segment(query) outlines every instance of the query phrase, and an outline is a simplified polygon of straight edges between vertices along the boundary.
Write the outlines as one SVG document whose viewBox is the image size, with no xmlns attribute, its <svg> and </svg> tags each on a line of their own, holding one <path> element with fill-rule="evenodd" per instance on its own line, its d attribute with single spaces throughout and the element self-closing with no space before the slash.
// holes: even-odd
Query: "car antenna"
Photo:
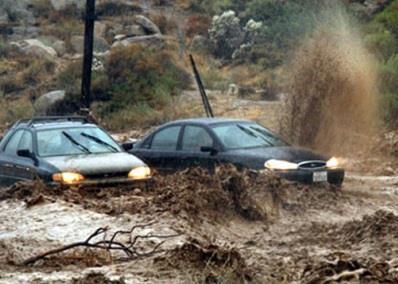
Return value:
<svg viewBox="0 0 398 284">
<path fill-rule="evenodd" d="M 214 117 L 213 111 L 209 102 L 209 100 L 204 87 L 199 73 L 197 69 L 195 61 L 192 55 L 193 54 L 189 54 L 190 59 L 195 78 L 202 100 L 207 117 Z"/>
</svg>

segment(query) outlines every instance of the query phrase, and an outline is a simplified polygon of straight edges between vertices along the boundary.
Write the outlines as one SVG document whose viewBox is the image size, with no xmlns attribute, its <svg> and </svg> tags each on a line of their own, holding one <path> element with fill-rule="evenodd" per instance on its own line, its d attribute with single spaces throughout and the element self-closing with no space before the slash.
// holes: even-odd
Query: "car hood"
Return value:
<svg viewBox="0 0 398 284">
<path fill-rule="evenodd" d="M 145 165 L 141 160 L 134 156 L 127 153 L 121 152 L 119 153 L 91 154 L 73 156 L 51 157 L 43 158 L 46 162 L 56 167 L 60 171 L 67 171 L 78 172 L 82 174 L 87 174 L 92 175 L 110 173 L 127 172 L 131 170 L 132 168 Z"/>
<path fill-rule="evenodd" d="M 325 161 L 329 159 L 327 157 L 316 153 L 310 150 L 303 148 L 287 146 L 281 147 L 265 147 L 245 149 L 229 150 L 228 153 L 243 156 L 249 158 L 264 159 L 264 161 L 272 159 L 284 160 L 297 163 L 304 161 L 320 160 Z"/>
</svg>

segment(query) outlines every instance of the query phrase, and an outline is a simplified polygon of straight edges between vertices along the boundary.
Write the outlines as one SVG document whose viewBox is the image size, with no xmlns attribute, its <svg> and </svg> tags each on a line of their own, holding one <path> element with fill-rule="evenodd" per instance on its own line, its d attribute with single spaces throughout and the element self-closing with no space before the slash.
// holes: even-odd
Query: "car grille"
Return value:
<svg viewBox="0 0 398 284">
<path fill-rule="evenodd" d="M 114 173 L 108 173 L 100 174 L 90 175 L 86 175 L 86 178 L 91 180 L 104 179 L 124 178 L 126 178 L 128 177 L 128 172 L 118 172 Z"/>
<path fill-rule="evenodd" d="M 324 161 L 306 161 L 299 163 L 299 168 L 302 169 L 307 169 L 311 170 L 325 168 L 326 164 L 326 162 Z"/>
</svg>

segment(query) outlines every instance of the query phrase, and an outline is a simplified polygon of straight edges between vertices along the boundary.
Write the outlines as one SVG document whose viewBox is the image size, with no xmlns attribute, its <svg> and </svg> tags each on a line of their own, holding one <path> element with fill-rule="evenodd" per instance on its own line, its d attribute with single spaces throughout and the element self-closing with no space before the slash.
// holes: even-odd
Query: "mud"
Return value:
<svg viewBox="0 0 398 284">
<path fill-rule="evenodd" d="M 20 184 L 0 192 L 0 283 L 95 283 L 251 283 L 393 283 L 397 282 L 398 234 L 398 177 L 377 177 L 349 174 L 342 189 L 320 184 L 310 185 L 301 185 L 284 181 L 267 173 L 240 172 L 232 167 L 223 167 L 215 171 L 212 176 L 200 169 L 193 169 L 166 176 L 156 175 L 151 186 L 136 188 L 48 188 L 41 184 Z M 109 227 L 111 231 L 129 228 L 135 224 L 150 222 L 157 219 L 158 223 L 139 233 L 170 234 L 177 232 L 182 236 L 166 241 L 158 255 L 130 261 L 123 261 L 97 251 L 75 250 L 52 256 L 37 263 L 32 267 L 21 266 L 22 262 L 28 258 L 46 251 L 84 239 L 99 227 Z"/>
<path fill-rule="evenodd" d="M 240 254 L 237 249 L 221 247 L 216 245 L 207 243 L 208 244 L 202 243 L 196 239 L 192 239 L 180 246 L 168 252 L 165 256 L 159 257 L 154 260 L 155 264 L 163 269 L 167 267 L 180 270 L 187 270 L 191 276 L 205 283 L 218 283 L 221 281 L 236 282 L 248 282 L 254 279 L 253 273 L 248 267 L 244 259 Z"/>
<path fill-rule="evenodd" d="M 73 279 L 72 284 L 125 284 L 125 282 L 123 279 L 119 280 L 111 280 L 103 274 L 102 273 L 92 272 L 79 279 Z"/>
<path fill-rule="evenodd" d="M 270 209 L 274 206 L 273 202 L 278 202 L 275 192 L 279 190 L 283 191 L 289 184 L 281 181 L 278 177 L 266 173 L 260 174 L 247 171 L 239 172 L 234 166 L 224 166 L 216 169 L 212 172 L 199 168 L 194 168 L 168 175 L 155 174 L 154 179 L 147 184 L 140 184 L 141 188 L 127 187 L 115 187 L 105 188 L 93 187 L 89 188 L 83 187 L 72 188 L 64 187 L 50 188 L 39 182 L 31 184 L 27 183 L 18 184 L 0 193 L 0 200 L 14 199 L 25 201 L 28 207 L 46 201 L 54 201 L 59 198 L 67 202 L 80 205 L 87 209 L 111 215 L 117 215 L 127 212 L 133 214 L 143 213 L 147 214 L 166 211 L 178 215 L 185 215 L 189 218 L 198 217 L 198 221 L 201 217 L 228 218 L 236 214 L 248 220 L 266 220 L 268 215 L 267 209 L 259 205 L 254 197 L 260 192 L 269 194 L 271 199 Z"/>
</svg>

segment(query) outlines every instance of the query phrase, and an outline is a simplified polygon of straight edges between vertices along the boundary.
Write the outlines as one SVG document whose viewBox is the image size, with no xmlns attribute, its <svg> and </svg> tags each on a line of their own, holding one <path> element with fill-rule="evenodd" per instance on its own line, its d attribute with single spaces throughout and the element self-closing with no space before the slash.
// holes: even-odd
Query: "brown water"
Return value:
<svg viewBox="0 0 398 284">
<path fill-rule="evenodd" d="M 346 15 L 338 11 L 332 11 L 333 20 L 327 20 L 318 24 L 312 34 L 305 39 L 295 52 L 291 61 L 286 68 L 287 72 L 286 91 L 287 95 L 285 116 L 281 119 L 281 133 L 301 145 L 311 147 L 321 151 L 337 154 L 346 154 L 368 146 L 379 124 L 377 75 L 374 58 L 364 47 L 361 36 L 349 21 Z"/>
</svg>

